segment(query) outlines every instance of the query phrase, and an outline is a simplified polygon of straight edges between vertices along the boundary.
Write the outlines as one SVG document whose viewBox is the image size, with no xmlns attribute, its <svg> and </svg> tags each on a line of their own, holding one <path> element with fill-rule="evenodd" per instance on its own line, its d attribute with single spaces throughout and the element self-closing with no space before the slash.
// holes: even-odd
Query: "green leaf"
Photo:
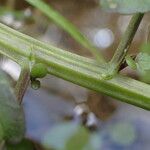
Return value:
<svg viewBox="0 0 150 150">
<path fill-rule="evenodd" d="M 140 12 L 142 13 L 150 11 L 150 0 L 101 0 L 101 7 L 106 10 L 113 12 L 117 12 L 125 14 L 130 14 Z"/>
<path fill-rule="evenodd" d="M 6 75 L 0 70 L 0 106 L 0 131 L 2 131 L 0 135 L 2 136 L 1 138 L 5 140 L 17 141 L 21 139 L 23 137 L 25 128 L 24 125 L 24 117 L 22 109 L 17 102 L 13 92 L 12 88 L 11 88 L 7 78 L 6 79 Z"/>
<path fill-rule="evenodd" d="M 103 56 L 100 53 L 88 39 L 82 34 L 81 33 L 73 24 L 60 14 L 49 5 L 47 5 L 44 1 L 40 0 L 25 0 L 29 3 L 41 11 L 50 19 L 56 24 L 66 31 L 67 32 L 79 43 L 84 47 L 88 49 L 99 62 L 104 62 Z"/>
</svg>

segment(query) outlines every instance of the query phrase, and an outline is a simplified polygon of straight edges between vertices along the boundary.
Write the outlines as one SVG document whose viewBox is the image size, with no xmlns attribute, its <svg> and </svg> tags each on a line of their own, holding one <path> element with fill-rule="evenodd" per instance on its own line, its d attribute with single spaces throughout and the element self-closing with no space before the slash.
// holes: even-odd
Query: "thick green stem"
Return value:
<svg viewBox="0 0 150 150">
<path fill-rule="evenodd" d="M 65 51 L 46 44 L 42 42 L 36 40 L 30 37 L 20 33 L 5 26 L 0 23 L 0 53 L 1 53 L 15 61 L 20 64 L 26 59 L 30 60 L 31 54 L 33 54 L 35 61 L 46 65 L 49 73 L 58 77 L 62 78 L 66 80 L 98 92 L 100 92 L 110 96 L 121 100 L 122 101 L 138 106 L 145 109 L 150 110 L 150 85 L 146 84 L 124 76 L 120 75 L 116 75 L 113 79 L 105 81 L 101 80 L 100 77 L 106 69 L 104 66 L 104 68 L 92 59 L 87 58 Z"/>
<path fill-rule="evenodd" d="M 15 92 L 17 99 L 20 105 L 22 102 L 22 100 L 25 93 L 29 84 L 30 78 L 30 69 L 28 63 L 29 62 L 26 63 L 22 66 L 20 76 L 18 80 L 15 88 Z"/>
<path fill-rule="evenodd" d="M 132 17 L 130 22 L 124 34 L 118 47 L 111 61 L 109 62 L 112 64 L 116 65 L 117 69 L 120 66 L 126 55 L 129 49 L 131 43 L 134 37 L 137 30 L 144 15 L 143 13 L 138 13 L 134 15 L 132 16 L 134 17 Z"/>
</svg>

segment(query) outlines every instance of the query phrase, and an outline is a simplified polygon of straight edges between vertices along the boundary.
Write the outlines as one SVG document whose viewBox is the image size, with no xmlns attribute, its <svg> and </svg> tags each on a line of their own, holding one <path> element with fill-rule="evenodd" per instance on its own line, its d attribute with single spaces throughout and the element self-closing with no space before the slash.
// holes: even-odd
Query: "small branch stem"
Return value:
<svg viewBox="0 0 150 150">
<path fill-rule="evenodd" d="M 17 99 L 20 105 L 22 102 L 22 100 L 28 86 L 30 79 L 30 73 L 29 64 L 28 66 L 27 64 L 23 66 L 21 71 L 20 76 L 18 80 L 15 88 L 15 92 Z"/>
<path fill-rule="evenodd" d="M 132 41 L 139 26 L 142 19 L 144 15 L 143 13 L 138 13 L 134 15 L 132 16 L 134 17 L 132 17 L 130 22 L 123 36 L 117 49 L 113 57 L 110 62 L 111 64 L 115 64 L 117 68 L 120 66 L 126 55 L 128 51 Z"/>
</svg>

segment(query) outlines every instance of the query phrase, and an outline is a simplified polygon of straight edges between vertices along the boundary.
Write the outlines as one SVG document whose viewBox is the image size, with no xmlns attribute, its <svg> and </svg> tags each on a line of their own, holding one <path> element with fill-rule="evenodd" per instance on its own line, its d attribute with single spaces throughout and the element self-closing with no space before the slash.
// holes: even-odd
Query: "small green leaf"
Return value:
<svg viewBox="0 0 150 150">
<path fill-rule="evenodd" d="M 117 12 L 125 14 L 130 14 L 140 12 L 142 13 L 150 11 L 150 0 L 101 0 L 100 3 L 101 1 L 101 5 L 103 9 L 113 12 Z"/>
<path fill-rule="evenodd" d="M 0 70 L 0 106 L 0 121 L 1 133 L 0 135 L 3 137 L 0 137 L 1 138 L 5 140 L 17 141 L 21 139 L 24 135 L 24 129 L 25 131 L 24 122 L 24 117 L 22 108 L 21 108 L 17 102 L 16 97 L 15 99 L 14 93 L 7 79 L 5 73 Z"/>
<path fill-rule="evenodd" d="M 130 68 L 134 70 L 137 69 L 136 63 L 132 58 L 131 56 L 127 55 L 125 58 L 126 62 Z"/>
</svg>

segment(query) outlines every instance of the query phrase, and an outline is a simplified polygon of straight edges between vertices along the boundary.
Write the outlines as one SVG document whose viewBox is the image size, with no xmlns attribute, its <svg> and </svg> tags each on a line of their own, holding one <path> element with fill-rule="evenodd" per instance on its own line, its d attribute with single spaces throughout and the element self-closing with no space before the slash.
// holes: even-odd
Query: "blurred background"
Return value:
<svg viewBox="0 0 150 150">
<path fill-rule="evenodd" d="M 40 144 L 53 149 L 62 150 L 65 144 L 78 127 L 82 126 L 87 129 L 88 133 L 90 136 L 87 143 L 83 149 L 88 150 L 149 150 L 150 144 L 150 121 L 149 117 L 150 113 L 148 111 L 123 103 L 119 102 L 111 98 L 78 86 L 50 75 L 41 80 L 41 87 L 39 90 L 35 90 L 29 87 L 23 100 L 23 104 L 26 120 L 26 128 L 27 130 L 26 137 L 35 141 Z M 98 0 L 45 0 L 47 3 L 73 23 L 104 55 L 109 60 L 112 56 L 120 40 L 121 36 L 125 30 L 131 17 L 130 15 L 121 15 L 113 13 L 109 13 L 102 11 Z M 25 2 L 24 0 L 0 0 L 0 22 L 5 24 L 19 31 L 29 35 L 35 38 L 55 46 L 87 57 L 92 57 L 88 50 L 79 45 L 72 37 L 46 17 L 38 10 Z M 136 53 L 139 49 L 141 43 L 145 42 L 150 15 L 146 14 L 132 43 L 130 53 Z M 15 81 L 17 81 L 20 72 L 20 68 L 17 64 L 6 58 L 2 58 L 1 61 L 1 66 L 11 77 Z M 137 79 L 137 75 L 128 68 L 122 72 Z M 80 140 L 85 137 L 79 134 L 83 132 L 81 128 L 81 132 L 77 134 Z M 79 149 L 76 144 L 74 150 L 78 150 Z M 78 141 L 74 136 L 74 140 Z"/>
</svg>

